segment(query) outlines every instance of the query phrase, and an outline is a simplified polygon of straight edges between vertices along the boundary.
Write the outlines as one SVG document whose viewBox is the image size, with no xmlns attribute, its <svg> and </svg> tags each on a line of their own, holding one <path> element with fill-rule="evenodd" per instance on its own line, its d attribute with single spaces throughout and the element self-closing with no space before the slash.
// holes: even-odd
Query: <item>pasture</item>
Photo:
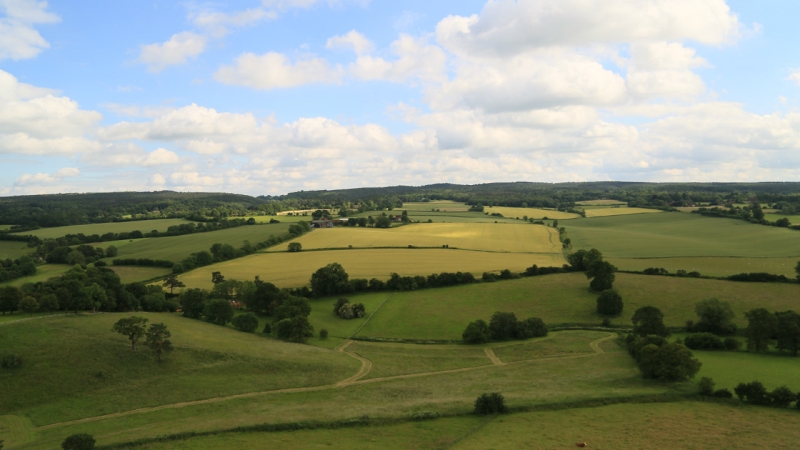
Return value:
<svg viewBox="0 0 800 450">
<path fill-rule="evenodd" d="M 31 276 L 15 279 L 2 284 L 14 286 L 20 286 L 26 283 L 34 283 L 47 280 L 51 278 L 58 277 L 64 274 L 74 266 L 66 264 L 44 264 L 37 266 L 37 273 Z"/>
<path fill-rule="evenodd" d="M 35 250 L 27 246 L 27 242 L 7 241 L 0 241 L 0 259 L 17 259 L 30 253 Z"/>
<path fill-rule="evenodd" d="M 435 223 L 519 223 L 519 221 L 513 218 L 497 217 L 488 216 L 482 213 L 474 212 L 409 212 L 409 218 L 416 222 L 427 222 L 429 220 Z M 366 216 L 366 214 L 362 214 L 357 217 Z"/>
<path fill-rule="evenodd" d="M 534 264 L 541 266 L 561 266 L 566 263 L 561 253 L 504 253 L 449 249 L 390 249 L 363 249 L 290 252 L 275 252 L 261 253 L 196 269 L 178 277 L 189 287 L 211 288 L 211 272 L 220 271 L 227 279 L 250 280 L 257 276 L 280 287 L 298 287 L 308 285 L 312 273 L 328 264 L 336 262 L 342 265 L 351 278 L 375 278 L 387 280 L 393 272 L 402 275 L 425 275 L 443 272 L 470 272 L 479 277 L 484 272 L 498 272 L 505 269 L 520 272 Z"/>
<path fill-rule="evenodd" d="M 622 201 L 610 199 L 600 199 L 596 200 L 591 200 L 579 201 L 575 202 L 575 205 L 582 206 L 602 206 L 623 205 L 627 205 L 627 203 Z"/>
<path fill-rule="evenodd" d="M 714 351 L 693 351 L 694 355 L 702 364 L 701 370 L 696 376 L 696 381 L 703 377 L 710 377 L 716 382 L 716 389 L 727 388 L 733 392 L 734 387 L 740 383 L 746 383 L 756 380 L 761 381 L 768 390 L 784 385 L 788 386 L 794 392 L 800 391 L 800 361 L 796 358 L 778 352 L 771 347 L 769 353 Z"/>
<path fill-rule="evenodd" d="M 546 218 L 551 219 L 562 220 L 580 218 L 578 214 L 564 212 L 552 209 L 529 208 L 515 207 L 505 207 L 499 206 L 489 207 L 484 207 L 484 212 L 489 214 L 498 213 L 508 218 L 518 218 L 522 219 L 524 215 L 537 220 Z"/>
<path fill-rule="evenodd" d="M 127 266 L 107 266 L 111 269 L 119 276 L 122 283 L 129 283 L 146 281 L 168 275 L 171 271 L 170 269 L 155 267 Z"/>
<path fill-rule="evenodd" d="M 524 278 L 517 280 L 395 293 L 360 331 L 358 336 L 407 339 L 458 340 L 469 322 L 479 319 L 488 320 L 495 311 L 514 312 L 518 318 L 540 317 L 549 325 L 575 323 L 599 325 L 604 318 L 596 313 L 597 294 L 588 289 L 589 282 L 581 272 Z M 614 287 L 623 297 L 624 309 L 620 316 L 610 319 L 612 324 L 631 326 L 630 318 L 637 307 L 656 306 L 664 313 L 664 322 L 669 326 L 684 326 L 687 320 L 697 320 L 694 310 L 695 303 L 711 297 L 730 302 L 736 315 L 734 322 L 741 326 L 746 326 L 744 312 L 759 307 L 780 311 L 797 308 L 796 300 L 799 290 L 796 284 L 768 283 L 744 283 L 715 280 L 637 275 L 618 273 Z M 353 295 L 350 302 L 358 301 L 359 296 Z"/>
<path fill-rule="evenodd" d="M 272 235 L 281 236 L 287 233 L 290 224 L 281 223 L 268 225 L 249 225 L 209 232 L 196 233 L 178 236 L 112 241 L 94 244 L 103 248 L 113 245 L 118 248 L 118 256 L 113 258 L 105 258 L 110 263 L 113 259 L 124 258 L 139 258 L 162 259 L 178 262 L 193 253 L 201 251 L 208 251 L 214 243 L 229 244 L 237 248 L 241 247 L 243 241 L 248 240 L 254 245 L 267 239 Z"/>
<path fill-rule="evenodd" d="M 438 209 L 441 212 L 465 212 L 469 211 L 470 205 L 466 205 L 465 203 L 443 200 L 439 201 L 421 202 L 405 202 L 402 207 L 398 208 L 391 212 L 406 210 L 410 213 L 412 212 L 430 212 Z"/>
<path fill-rule="evenodd" d="M 774 274 L 782 274 L 790 278 L 795 278 L 795 268 L 800 257 L 776 258 L 720 257 L 673 257 L 669 258 L 606 258 L 621 270 L 632 271 L 640 271 L 651 267 L 664 268 L 674 274 L 678 270 L 697 271 L 705 276 L 724 277 L 740 273 L 763 272 Z"/>
<path fill-rule="evenodd" d="M 591 218 L 615 216 L 626 215 L 641 214 L 662 213 L 662 211 L 653 209 L 641 208 L 632 208 L 625 206 L 615 206 L 611 207 L 599 206 L 590 206 L 584 208 L 586 218 Z"/>
<path fill-rule="evenodd" d="M 133 221 L 125 222 L 115 222 L 47 228 L 41 228 L 36 230 L 21 232 L 16 234 L 37 236 L 41 239 L 57 238 L 62 237 L 68 234 L 77 234 L 82 233 L 87 236 L 95 234 L 100 235 L 111 232 L 117 233 L 122 232 L 140 231 L 146 233 L 156 229 L 160 232 L 166 231 L 170 226 L 183 224 L 192 222 L 184 219 L 156 219 L 154 220 Z"/>
<path fill-rule="evenodd" d="M 301 243 L 304 250 L 345 248 L 408 247 L 435 247 L 440 248 L 446 245 L 452 248 L 498 252 L 531 253 L 561 253 L 561 246 L 557 230 L 539 225 L 523 224 L 506 224 L 422 223 L 386 229 L 370 228 L 341 227 L 329 229 L 317 229 L 291 241 Z M 270 251 L 285 251 L 286 247 L 282 245 L 273 247 Z"/>
<path fill-rule="evenodd" d="M 137 450 L 174 450 L 185 449 L 210 450 L 227 446 L 238 448 L 300 448 L 328 448 L 332 446 L 361 450 L 385 448 L 431 450 L 449 448 L 462 450 L 500 448 L 522 448 L 537 449 L 574 448 L 576 442 L 586 442 L 589 448 L 617 448 L 656 449 L 669 448 L 702 449 L 719 447 L 723 442 L 726 449 L 789 448 L 800 436 L 797 431 L 800 419 L 795 412 L 768 408 L 746 407 L 741 408 L 723 404 L 690 402 L 623 404 L 566 410 L 519 413 L 505 416 L 444 418 L 431 421 L 331 430 L 308 430 L 272 433 L 257 432 L 222 434 L 133 447 Z"/>
<path fill-rule="evenodd" d="M 564 224 L 574 249 L 597 248 L 608 258 L 697 257 L 727 256 L 744 257 L 800 257 L 800 234 L 795 230 L 758 225 L 738 220 L 704 217 L 692 214 L 674 213 L 662 213 L 609 217 L 600 217 L 589 220 L 577 220 Z"/>
</svg>

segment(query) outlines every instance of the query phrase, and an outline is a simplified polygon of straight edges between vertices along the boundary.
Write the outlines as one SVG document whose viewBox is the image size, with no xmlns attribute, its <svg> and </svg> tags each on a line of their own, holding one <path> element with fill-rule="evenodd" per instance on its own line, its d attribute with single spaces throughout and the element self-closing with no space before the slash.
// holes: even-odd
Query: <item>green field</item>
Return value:
<svg viewBox="0 0 800 450">
<path fill-rule="evenodd" d="M 580 215 L 549 209 L 531 208 L 511 207 L 485 207 L 484 212 L 490 215 L 494 213 L 499 213 L 508 218 L 522 218 L 525 216 L 535 219 L 542 219 L 546 217 L 549 219 L 555 219 L 559 220 L 580 218 Z"/>
<path fill-rule="evenodd" d="M 409 212 L 409 218 L 416 222 L 426 222 L 430 221 L 436 223 L 519 223 L 518 219 L 512 218 L 498 217 L 494 217 L 475 212 Z M 366 217 L 366 213 L 357 216 L 362 216 Z"/>
<path fill-rule="evenodd" d="M 62 275 L 74 266 L 63 264 L 44 264 L 37 266 L 37 273 L 31 276 L 15 279 L 2 284 L 14 286 L 20 286 L 26 283 L 34 283 L 47 280 L 51 278 L 58 277 Z"/>
<path fill-rule="evenodd" d="M 671 273 L 676 273 L 676 270 L 697 271 L 706 276 L 723 277 L 741 273 L 762 272 L 785 275 L 789 278 L 795 278 L 795 268 L 800 257 L 778 258 L 717 257 L 674 257 L 670 258 L 606 258 L 621 270 L 632 271 L 641 271 L 649 267 L 665 268 Z"/>
<path fill-rule="evenodd" d="M 343 227 L 315 230 L 292 241 L 301 243 L 304 250 L 341 248 L 400 247 L 442 247 L 446 245 L 453 248 L 499 252 L 530 253 L 561 253 L 561 245 L 557 230 L 539 225 L 521 224 L 468 224 L 460 223 L 444 224 L 436 223 L 430 224 L 422 223 L 387 229 Z M 286 247 L 282 245 L 271 248 L 272 251 L 285 251 Z"/>
<path fill-rule="evenodd" d="M 171 271 L 170 269 L 155 267 L 125 266 L 107 266 L 110 268 L 119 276 L 122 283 L 129 283 L 145 281 L 168 275 Z"/>
<path fill-rule="evenodd" d="M 77 234 L 82 233 L 87 236 L 95 234 L 100 235 L 111 232 L 117 233 L 122 232 L 140 231 L 146 233 L 152 230 L 165 231 L 171 226 L 189 223 L 190 221 L 183 219 L 157 219 L 153 220 L 122 222 L 113 222 L 96 224 L 78 225 L 49 228 L 43 228 L 31 231 L 22 232 L 17 234 L 37 236 L 42 239 L 55 238 L 63 237 L 68 234 Z"/>
<path fill-rule="evenodd" d="M 0 259 L 17 259 L 30 253 L 36 249 L 28 247 L 26 242 L 8 241 L 0 241 Z"/>
<path fill-rule="evenodd" d="M 445 201 L 415 202 L 405 202 L 401 208 L 396 208 L 395 212 L 405 210 L 409 212 L 429 212 L 438 209 L 442 212 L 464 212 L 469 210 L 470 206 L 463 203 L 443 200 Z M 388 215 L 391 212 L 387 212 Z"/>
<path fill-rule="evenodd" d="M 178 277 L 189 287 L 211 288 L 211 272 L 220 271 L 227 279 L 250 280 L 257 276 L 280 287 L 296 287 L 308 285 L 312 273 L 330 263 L 337 262 L 343 266 L 351 278 L 388 279 L 393 272 L 402 275 L 425 275 L 443 272 L 470 272 L 478 276 L 487 271 L 496 272 L 506 269 L 519 272 L 534 264 L 541 266 L 562 266 L 566 262 L 560 253 L 544 254 L 502 253 L 449 249 L 363 249 L 343 250 L 264 253 L 249 256 L 196 269 Z"/>
<path fill-rule="evenodd" d="M 740 383 L 746 383 L 756 380 L 761 381 L 769 391 L 784 384 L 795 392 L 800 391 L 800 360 L 771 349 L 771 353 L 761 354 L 752 352 L 694 351 L 695 356 L 702 362 L 702 367 L 696 377 L 697 381 L 702 377 L 710 377 L 715 381 L 717 389 L 726 388 L 733 392 L 733 388 Z"/>
<path fill-rule="evenodd" d="M 588 200 L 575 202 L 576 205 L 583 206 L 601 206 L 622 205 L 627 205 L 627 203 L 621 201 L 610 199 L 599 199 L 597 200 Z"/>
<path fill-rule="evenodd" d="M 794 411 L 752 407 L 735 407 L 723 404 L 688 402 L 654 404 L 627 404 L 553 411 L 531 412 L 485 418 L 473 417 L 448 418 L 422 422 L 413 422 L 375 427 L 361 427 L 332 430 L 310 430 L 274 433 L 239 433 L 200 437 L 182 441 L 146 445 L 134 448 L 138 450 L 208 450 L 222 448 L 299 448 L 398 449 L 482 449 L 505 448 L 547 449 L 574 448 L 576 443 L 585 442 L 588 448 L 627 449 L 661 449 L 665 448 L 704 449 L 723 447 L 727 449 L 791 448 L 800 436 L 798 429 L 800 418 Z"/>
<path fill-rule="evenodd" d="M 639 214 L 627 216 L 603 217 L 568 222 L 565 226 L 574 249 L 597 248 L 608 258 L 694 257 L 729 256 L 746 257 L 789 257 L 800 256 L 800 235 L 797 231 L 754 224 L 738 220 L 704 217 L 692 214 L 672 213 L 656 214 Z"/>
<path fill-rule="evenodd" d="M 104 248 L 110 245 L 118 247 L 118 257 L 105 259 L 110 263 L 112 259 L 123 258 L 140 258 L 161 259 L 178 262 L 187 257 L 192 253 L 209 250 L 214 243 L 226 243 L 238 248 L 242 245 L 243 241 L 248 240 L 254 245 L 267 239 L 272 235 L 281 236 L 287 233 L 290 224 L 279 223 L 281 224 L 244 226 L 209 232 L 195 233 L 187 235 L 166 237 L 114 241 L 99 243 L 94 245 Z"/>
<path fill-rule="evenodd" d="M 540 317 L 548 324 L 579 323 L 599 325 L 603 318 L 596 313 L 596 294 L 588 290 L 588 281 L 581 272 L 525 278 L 509 281 L 395 293 L 357 335 L 371 337 L 458 340 L 469 322 L 479 319 L 489 320 L 495 311 L 513 311 L 519 318 Z M 656 306 L 662 310 L 667 326 L 684 326 L 687 320 L 697 320 L 693 307 L 697 302 L 713 297 L 730 302 L 737 316 L 734 321 L 741 326 L 747 325 L 743 313 L 757 307 L 780 311 L 797 308 L 796 301 L 799 290 L 796 284 L 766 283 L 742 283 L 714 280 L 635 275 L 619 273 L 614 287 L 622 296 L 625 308 L 620 317 L 610 319 L 613 324 L 631 326 L 630 318 L 636 309 L 643 306 Z M 358 296 L 352 296 L 351 301 L 358 301 Z"/>
</svg>

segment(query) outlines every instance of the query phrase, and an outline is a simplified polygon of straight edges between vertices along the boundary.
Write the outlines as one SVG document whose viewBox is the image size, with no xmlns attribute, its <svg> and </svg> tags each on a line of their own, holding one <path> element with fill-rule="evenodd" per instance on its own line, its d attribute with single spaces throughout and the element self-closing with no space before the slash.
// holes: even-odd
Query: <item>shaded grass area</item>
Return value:
<svg viewBox="0 0 800 450">
<path fill-rule="evenodd" d="M 485 366 L 462 372 L 388 380 L 369 379 L 348 386 L 313 392 L 274 394 L 126 416 L 94 422 L 37 430 L 39 438 L 36 443 L 24 448 L 55 448 L 66 435 L 83 432 L 93 434 L 100 444 L 129 441 L 137 438 L 189 431 L 218 430 L 256 424 L 355 418 L 367 415 L 373 418 L 405 416 L 419 411 L 433 411 L 445 414 L 463 414 L 471 411 L 476 396 L 483 392 L 502 392 L 511 407 L 523 407 L 564 402 L 662 393 L 685 388 L 692 389 L 692 385 L 666 385 L 642 380 L 630 357 L 624 351 L 580 358 L 566 358 L 501 366 Z"/>
<path fill-rule="evenodd" d="M 595 353 L 588 344 L 592 341 L 608 336 L 607 332 L 579 330 L 566 331 L 552 332 L 545 338 L 538 338 L 520 342 L 510 342 L 492 345 L 495 355 L 504 363 L 541 358 L 559 356 L 571 356 Z"/>
<path fill-rule="evenodd" d="M 356 341 L 347 346 L 347 351 L 355 353 L 370 360 L 373 365 L 366 379 L 400 375 L 431 372 L 488 365 L 492 364 L 491 360 L 486 356 L 483 347 L 452 345 L 424 345 L 364 342 Z"/>
<path fill-rule="evenodd" d="M 773 351 L 764 355 L 752 352 L 693 351 L 694 355 L 702 364 L 701 371 L 696 375 L 696 380 L 705 377 L 711 377 L 716 383 L 716 389 L 727 388 L 733 392 L 733 388 L 740 383 L 746 383 L 756 380 L 762 382 L 767 389 L 771 390 L 782 385 L 786 385 L 794 392 L 800 391 L 800 359 Z"/>
<path fill-rule="evenodd" d="M 257 254 L 197 269 L 178 277 L 189 287 L 211 288 L 211 272 L 220 271 L 227 279 L 250 280 L 259 275 L 262 280 L 271 282 L 280 287 L 295 287 L 309 285 L 311 274 L 328 264 L 336 262 L 342 265 L 351 278 L 375 278 L 387 280 L 393 272 L 403 275 L 419 275 L 426 276 L 432 273 L 449 272 L 471 272 L 479 277 L 484 271 L 498 272 L 502 270 L 522 271 L 534 264 L 541 266 L 562 266 L 565 262 L 562 254 L 544 254 L 500 253 L 450 249 L 362 249 L 301 252 L 294 253 L 282 252 Z"/>
<path fill-rule="evenodd" d="M 95 234 L 100 235 L 111 232 L 117 233 L 124 232 L 140 231 L 146 233 L 156 229 L 160 232 L 166 231 L 170 226 L 183 224 L 192 222 L 185 219 L 155 219 L 151 220 L 120 222 L 114 222 L 94 224 L 63 226 L 65 227 L 43 228 L 35 230 L 17 233 L 23 235 L 32 235 L 43 239 L 63 237 L 68 234 L 77 234 L 82 233 L 87 236 Z"/>
<path fill-rule="evenodd" d="M 371 337 L 458 340 L 469 322 L 479 319 L 489 320 L 495 311 L 514 312 L 518 318 L 540 317 L 548 324 L 578 323 L 599 325 L 604 318 L 596 313 L 597 294 L 588 289 L 589 282 L 583 273 L 569 273 L 525 278 L 500 282 L 396 293 L 361 331 L 358 335 Z M 638 275 L 618 273 L 614 287 L 623 297 L 624 309 L 621 315 L 610 319 L 612 324 L 630 326 L 630 318 L 638 307 L 655 306 L 662 310 L 667 326 L 684 326 L 687 320 L 697 320 L 694 310 L 696 302 L 713 297 L 730 302 L 737 316 L 733 321 L 745 327 L 744 311 L 760 307 L 779 311 L 797 308 L 796 301 L 800 286 L 786 283 L 746 283 L 715 280 Z"/>
<path fill-rule="evenodd" d="M 26 283 L 32 283 L 49 280 L 48 279 L 61 276 L 74 266 L 71 265 L 63 264 L 45 264 L 37 266 L 37 273 L 28 277 L 24 277 L 9 281 L 3 284 L 14 286 L 20 286 Z"/>
<path fill-rule="evenodd" d="M 754 224 L 738 220 L 705 217 L 693 214 L 673 213 L 647 214 L 575 220 L 565 224 L 568 235 L 574 249 L 598 248 L 606 258 L 739 256 L 744 257 L 781 257 L 800 256 L 800 236 L 797 231 Z"/>
<path fill-rule="evenodd" d="M 365 323 L 367 319 L 391 293 L 387 292 L 377 292 L 352 295 L 342 295 L 353 303 L 364 303 L 366 310 L 366 316 L 361 318 L 343 319 L 333 314 L 333 307 L 338 297 L 328 297 L 320 299 L 310 299 L 312 310 L 308 319 L 315 330 L 315 337 L 309 339 L 309 344 L 332 348 L 337 346 L 343 341 L 351 336 Z M 324 340 L 318 338 L 320 329 L 326 329 L 329 333 L 329 337 Z"/>
<path fill-rule="evenodd" d="M 160 259 L 178 262 L 187 257 L 192 253 L 209 250 L 214 243 L 229 244 L 237 248 L 241 247 L 244 241 L 248 240 L 254 245 L 267 239 L 272 235 L 281 236 L 287 233 L 290 224 L 282 224 L 244 226 L 209 232 L 195 233 L 187 235 L 129 240 L 112 241 L 94 244 L 103 248 L 113 245 L 118 248 L 118 257 L 104 259 L 110 264 L 113 259 L 130 258 L 139 258 Z"/>
<path fill-rule="evenodd" d="M 407 247 L 411 245 L 418 247 L 442 247 L 446 245 L 453 248 L 499 252 L 530 253 L 561 253 L 562 249 L 557 230 L 539 225 L 521 224 L 496 224 L 434 223 L 430 224 L 422 223 L 387 229 L 345 227 L 315 230 L 292 241 L 301 243 L 304 250 L 317 249 L 346 248 L 350 246 L 357 248 L 380 247 Z M 273 251 L 286 251 L 286 247 L 282 245 L 269 250 Z"/>
<path fill-rule="evenodd" d="M 130 283 L 150 280 L 151 279 L 161 277 L 171 273 L 170 269 L 155 267 L 123 266 L 109 266 L 120 278 L 122 283 Z"/>
<path fill-rule="evenodd" d="M 350 376 L 358 370 L 360 363 L 347 355 L 313 347 L 286 343 L 170 314 L 135 313 L 149 319 L 151 323 L 163 322 L 170 328 L 174 349 L 160 365 L 151 351 L 141 344 L 131 353 L 129 340 L 111 330 L 113 323 L 129 314 L 105 314 L 56 317 L 3 326 L 0 330 L 0 347 L 5 352 L 19 354 L 24 362 L 20 369 L 0 371 L 0 390 L 3 394 L 0 414 L 26 415 L 38 425 L 129 410 L 136 408 L 264 390 L 330 384 Z"/>
<path fill-rule="evenodd" d="M 723 277 L 741 273 L 762 272 L 785 275 L 789 278 L 795 278 L 795 267 L 800 257 L 751 258 L 745 257 L 675 257 L 671 258 L 606 258 L 621 270 L 640 271 L 651 267 L 664 268 L 674 274 L 678 270 L 697 271 L 706 276 Z"/>
<path fill-rule="evenodd" d="M 7 241 L 0 241 L 0 259 L 17 259 L 30 253 L 35 250 L 27 246 L 27 242 Z"/>
</svg>

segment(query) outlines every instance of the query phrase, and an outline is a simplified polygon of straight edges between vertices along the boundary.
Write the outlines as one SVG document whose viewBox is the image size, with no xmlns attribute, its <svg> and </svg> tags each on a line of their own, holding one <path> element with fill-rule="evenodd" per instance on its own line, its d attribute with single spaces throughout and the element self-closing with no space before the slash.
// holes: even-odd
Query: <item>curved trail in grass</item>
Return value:
<svg viewBox="0 0 800 450">
<path fill-rule="evenodd" d="M 360 379 L 368 374 L 372 365 L 370 361 L 355 354 L 344 350 L 352 341 L 347 340 L 345 345 L 340 345 L 341 351 L 361 361 L 363 365 L 357 374 L 339 382 L 332 384 L 310 387 L 290 388 L 266 391 L 260 391 L 206 399 L 202 400 L 189 401 L 151 407 L 141 408 L 115 413 L 50 424 L 32 428 L 32 431 L 51 429 L 63 426 L 80 424 L 122 417 L 134 414 L 154 412 L 169 409 L 174 409 L 205 404 L 222 402 L 237 399 L 277 394 L 312 392 L 364 384 L 436 375 L 457 373 L 499 367 L 493 363 L 481 366 L 384 377 L 365 380 Z M 572 359 L 591 357 L 605 353 L 599 345 L 604 342 L 616 338 L 616 333 L 609 333 L 609 335 L 595 340 L 589 343 L 594 353 L 580 355 L 547 357 L 503 363 L 503 367 L 507 366 L 533 362 Z"/>
</svg>

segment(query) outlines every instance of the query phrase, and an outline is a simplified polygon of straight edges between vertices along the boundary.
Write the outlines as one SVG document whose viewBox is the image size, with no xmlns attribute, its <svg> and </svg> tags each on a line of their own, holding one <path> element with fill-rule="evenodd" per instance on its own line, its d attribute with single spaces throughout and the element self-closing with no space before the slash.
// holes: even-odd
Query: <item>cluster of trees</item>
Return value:
<svg viewBox="0 0 800 450">
<path fill-rule="evenodd" d="M 710 208 L 702 207 L 691 212 L 709 217 L 714 217 L 729 218 L 747 221 L 751 223 L 779 227 L 790 227 L 791 223 L 787 217 L 783 217 L 773 221 L 767 220 L 759 202 L 754 202 L 749 206 L 742 207 L 731 205 L 727 208 L 714 207 Z M 800 229 L 800 226 L 792 226 L 793 229 Z"/>
<path fill-rule="evenodd" d="M 34 262 L 29 256 L 24 256 L 14 260 L 8 259 L 0 260 L 0 283 L 35 274 L 37 270 Z"/>
<path fill-rule="evenodd" d="M 111 330 L 125 336 L 131 341 L 131 351 L 135 351 L 135 345 L 142 337 L 146 337 L 145 345 L 156 353 L 158 362 L 161 362 L 163 353 L 172 350 L 172 344 L 170 340 L 171 333 L 163 323 L 153 323 L 147 328 L 146 326 L 149 319 L 135 316 L 121 319 L 114 324 Z"/>
<path fill-rule="evenodd" d="M 745 333 L 748 350 L 759 352 L 767 352 L 770 344 L 774 341 L 776 349 L 782 352 L 787 352 L 792 356 L 797 357 L 800 350 L 800 315 L 792 310 L 771 313 L 763 308 L 755 308 L 745 313 L 748 323 Z"/>
<path fill-rule="evenodd" d="M 87 267 L 75 266 L 63 275 L 43 282 L 27 283 L 20 287 L 8 286 L 0 287 L 0 309 L 3 313 L 21 310 L 32 313 L 38 311 L 50 312 L 60 310 L 73 310 L 76 314 L 81 310 L 104 311 L 108 312 L 119 311 L 133 311 L 141 309 L 148 311 L 175 311 L 179 306 L 175 299 L 167 300 L 161 286 L 149 286 L 142 283 L 123 284 L 113 270 L 103 267 Z"/>
<path fill-rule="evenodd" d="M 647 275 L 653 275 L 672 276 L 683 277 L 698 278 L 702 275 L 697 271 L 692 271 L 688 272 L 685 270 L 677 270 L 675 274 L 671 274 L 667 269 L 661 268 L 652 267 L 650 268 L 646 268 L 641 272 Z"/>
<path fill-rule="evenodd" d="M 503 341 L 515 339 L 529 339 L 529 338 L 546 336 L 548 332 L 547 328 L 542 319 L 534 317 L 519 321 L 513 312 L 495 312 L 492 316 L 488 325 L 484 320 L 480 319 L 470 323 L 462 334 L 462 338 L 465 343 L 472 344 L 476 344 L 485 343 L 491 341 Z"/>
<path fill-rule="evenodd" d="M 669 343 L 666 338 L 671 334 L 663 322 L 663 313 L 657 308 L 650 306 L 646 306 L 636 310 L 632 318 L 633 330 L 626 338 L 629 353 L 636 360 L 639 370 L 645 378 L 651 378 L 666 381 L 682 381 L 693 377 L 699 371 L 701 364 L 687 347 L 679 342 Z"/>
<path fill-rule="evenodd" d="M 742 401 L 756 405 L 786 408 L 792 403 L 800 399 L 800 393 L 796 393 L 784 385 L 776 388 L 769 393 L 760 381 L 753 381 L 748 383 L 739 383 L 734 389 L 736 396 Z M 800 408 L 800 403 L 798 403 L 796 408 Z"/>
<path fill-rule="evenodd" d="M 608 262 L 603 260 L 603 254 L 598 250 L 593 248 L 589 250 L 579 250 L 567 256 L 568 261 L 573 270 L 580 271 L 585 271 L 586 277 L 591 279 L 590 288 L 595 291 L 600 292 L 611 289 L 615 280 L 615 273 L 618 269 Z"/>
<path fill-rule="evenodd" d="M 311 276 L 311 296 L 330 296 L 356 292 L 379 291 L 389 290 L 394 291 L 405 291 L 429 288 L 452 286 L 477 282 L 475 278 L 471 273 L 458 272 L 454 273 L 444 272 L 427 276 L 401 276 L 396 273 L 392 273 L 389 280 L 385 281 L 374 278 L 369 280 L 365 279 L 351 279 L 343 267 L 337 263 L 332 263 L 318 270 Z"/>
<path fill-rule="evenodd" d="M 366 313 L 366 309 L 363 303 L 350 303 L 349 299 L 345 298 L 339 298 L 334 304 L 334 314 L 340 318 L 347 319 L 359 318 L 364 317 Z"/>
</svg>

